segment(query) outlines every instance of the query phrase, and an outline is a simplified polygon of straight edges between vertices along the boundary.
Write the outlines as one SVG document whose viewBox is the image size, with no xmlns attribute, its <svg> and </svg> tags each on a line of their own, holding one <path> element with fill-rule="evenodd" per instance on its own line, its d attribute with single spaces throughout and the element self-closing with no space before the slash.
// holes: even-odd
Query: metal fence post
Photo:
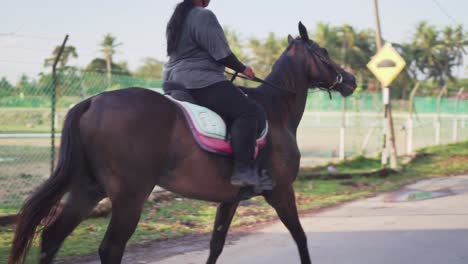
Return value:
<svg viewBox="0 0 468 264">
<path fill-rule="evenodd" d="M 345 158 L 345 138 L 346 120 L 346 100 L 343 96 L 341 101 L 342 103 L 342 123 L 340 129 L 340 141 L 339 154 L 339 158 L 340 160 L 344 160 Z"/>
<path fill-rule="evenodd" d="M 62 54 L 69 37 L 69 35 L 67 34 L 56 57 L 53 65 L 52 68 L 53 86 L 51 102 L 51 156 L 50 165 L 51 175 L 52 175 L 54 170 L 55 164 L 55 142 L 56 120 L 56 102 L 57 84 L 57 80 L 56 67 Z"/>
<path fill-rule="evenodd" d="M 446 95 L 447 93 L 447 88 L 445 85 L 440 92 L 437 98 L 437 112 L 435 120 L 435 145 L 440 145 L 441 141 L 440 142 L 441 136 L 441 116 L 440 118 L 441 110 L 441 102 L 443 95 Z"/>
<path fill-rule="evenodd" d="M 406 153 L 408 155 L 412 155 L 413 153 L 413 138 L 414 132 L 413 130 L 414 126 L 414 122 L 413 118 L 415 105 L 414 102 L 414 98 L 418 89 L 419 89 L 420 83 L 418 82 L 413 89 L 410 95 L 409 102 L 409 114 L 406 127 L 406 136 L 407 140 Z"/>
<path fill-rule="evenodd" d="M 460 88 L 460 89 L 457 94 L 455 100 L 455 110 L 453 118 L 453 141 L 456 142 L 458 141 L 458 114 L 459 100 L 464 90 L 464 88 Z"/>
</svg>

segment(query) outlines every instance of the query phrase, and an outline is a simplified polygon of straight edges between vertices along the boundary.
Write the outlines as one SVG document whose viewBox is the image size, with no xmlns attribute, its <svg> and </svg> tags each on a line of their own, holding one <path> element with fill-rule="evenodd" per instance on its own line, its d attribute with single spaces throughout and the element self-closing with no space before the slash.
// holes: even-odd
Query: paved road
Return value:
<svg viewBox="0 0 468 264">
<path fill-rule="evenodd" d="M 432 264 L 468 264 L 468 175 L 423 181 L 407 187 L 416 190 L 434 191 L 442 189 L 451 191 L 454 195 L 419 201 L 391 202 L 389 198 L 401 198 L 400 192 L 392 196 L 385 194 L 372 198 L 358 201 L 314 215 L 302 218 L 303 225 L 307 233 L 312 260 L 316 264 L 413 264 L 417 263 Z M 250 264 L 299 263 L 298 255 L 293 241 L 282 224 L 277 223 L 230 242 L 226 247 L 219 261 L 224 264 Z M 207 250 L 189 252 L 161 260 L 142 260 L 137 263 L 165 264 L 204 263 L 208 254 Z M 428 193 L 414 196 L 427 198 Z"/>
</svg>

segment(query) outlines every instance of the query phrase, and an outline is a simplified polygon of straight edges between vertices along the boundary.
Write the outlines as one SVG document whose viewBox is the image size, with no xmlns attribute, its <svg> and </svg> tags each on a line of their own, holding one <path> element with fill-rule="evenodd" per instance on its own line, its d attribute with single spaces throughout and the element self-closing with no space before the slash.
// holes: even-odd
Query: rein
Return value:
<svg viewBox="0 0 468 264">
<path fill-rule="evenodd" d="M 224 72 L 233 76 L 232 77 L 230 81 L 233 82 L 237 77 L 243 79 L 252 81 L 264 84 L 272 87 L 279 90 L 285 91 L 289 93 L 296 94 L 296 91 L 292 91 L 273 84 L 267 81 L 260 78 L 256 77 L 253 79 L 251 79 L 242 75 L 239 75 L 239 72 L 232 73 L 227 71 Z"/>
<path fill-rule="evenodd" d="M 334 80 L 327 88 L 325 83 L 321 82 L 316 82 L 312 84 L 321 90 L 325 90 L 328 92 L 330 100 L 332 100 L 332 95 L 331 91 L 334 90 L 337 85 L 343 83 L 343 77 L 341 73 L 339 73 L 337 69 L 332 65 L 328 59 L 324 58 L 321 54 L 317 53 L 315 48 L 311 47 L 309 43 L 306 43 L 306 49 L 316 58 L 326 65 L 334 71 L 336 75 Z M 239 72 L 232 73 L 225 70 L 225 73 L 232 75 L 231 82 L 233 82 L 238 77 L 242 79 L 248 80 L 264 84 L 272 87 L 279 90 L 285 91 L 289 93 L 296 94 L 296 92 L 275 85 L 269 82 L 264 80 L 257 77 L 251 79 L 242 75 L 239 75 Z"/>
</svg>

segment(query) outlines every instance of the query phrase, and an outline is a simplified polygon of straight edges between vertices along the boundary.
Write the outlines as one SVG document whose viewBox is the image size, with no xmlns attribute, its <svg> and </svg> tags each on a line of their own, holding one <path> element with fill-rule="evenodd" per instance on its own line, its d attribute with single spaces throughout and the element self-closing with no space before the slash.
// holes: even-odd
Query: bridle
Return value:
<svg viewBox="0 0 468 264">
<path fill-rule="evenodd" d="M 319 49 L 313 47 L 308 43 L 306 41 L 305 46 L 308 52 L 310 52 L 314 57 L 318 59 L 334 71 L 336 75 L 334 80 L 327 88 L 325 83 L 318 81 L 313 83 L 312 86 L 317 87 L 318 89 L 327 91 L 329 95 L 330 99 L 332 99 L 331 91 L 334 90 L 337 85 L 343 83 L 343 77 L 341 73 L 339 73 L 337 69 L 331 64 L 329 60 L 316 51 Z M 232 73 L 225 71 L 227 73 L 232 75 L 231 82 L 233 82 L 238 77 L 244 79 L 253 81 L 267 85 L 279 90 L 285 91 L 289 93 L 296 94 L 297 92 L 277 86 L 269 82 L 259 78 L 255 77 L 253 80 L 244 76 L 240 75 L 239 76 L 239 72 Z"/>
<path fill-rule="evenodd" d="M 337 69 L 330 63 L 329 59 L 326 58 L 316 51 L 319 49 L 317 48 L 312 47 L 309 43 L 306 43 L 305 46 L 307 50 L 308 51 L 312 54 L 313 54 L 315 58 L 317 58 L 335 72 L 335 78 L 333 82 L 326 87 L 326 83 L 318 81 L 311 84 L 321 90 L 326 90 L 328 93 L 331 100 L 332 96 L 331 91 L 334 90 L 337 85 L 342 83 L 343 81 L 343 77 L 341 73 L 339 73 Z"/>
</svg>

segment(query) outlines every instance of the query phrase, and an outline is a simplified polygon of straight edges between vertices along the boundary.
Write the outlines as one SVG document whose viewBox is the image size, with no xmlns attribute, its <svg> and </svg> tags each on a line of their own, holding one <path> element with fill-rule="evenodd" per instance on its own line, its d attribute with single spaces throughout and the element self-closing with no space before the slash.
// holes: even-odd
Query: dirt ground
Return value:
<svg viewBox="0 0 468 264">
<path fill-rule="evenodd" d="M 49 138 L 20 138 L 22 139 L 16 138 L 0 138 L 0 146 L 23 146 L 44 147 L 50 147 L 51 143 L 51 139 Z M 56 138 L 55 140 L 55 144 L 58 148 L 60 145 L 60 138 Z"/>
</svg>

